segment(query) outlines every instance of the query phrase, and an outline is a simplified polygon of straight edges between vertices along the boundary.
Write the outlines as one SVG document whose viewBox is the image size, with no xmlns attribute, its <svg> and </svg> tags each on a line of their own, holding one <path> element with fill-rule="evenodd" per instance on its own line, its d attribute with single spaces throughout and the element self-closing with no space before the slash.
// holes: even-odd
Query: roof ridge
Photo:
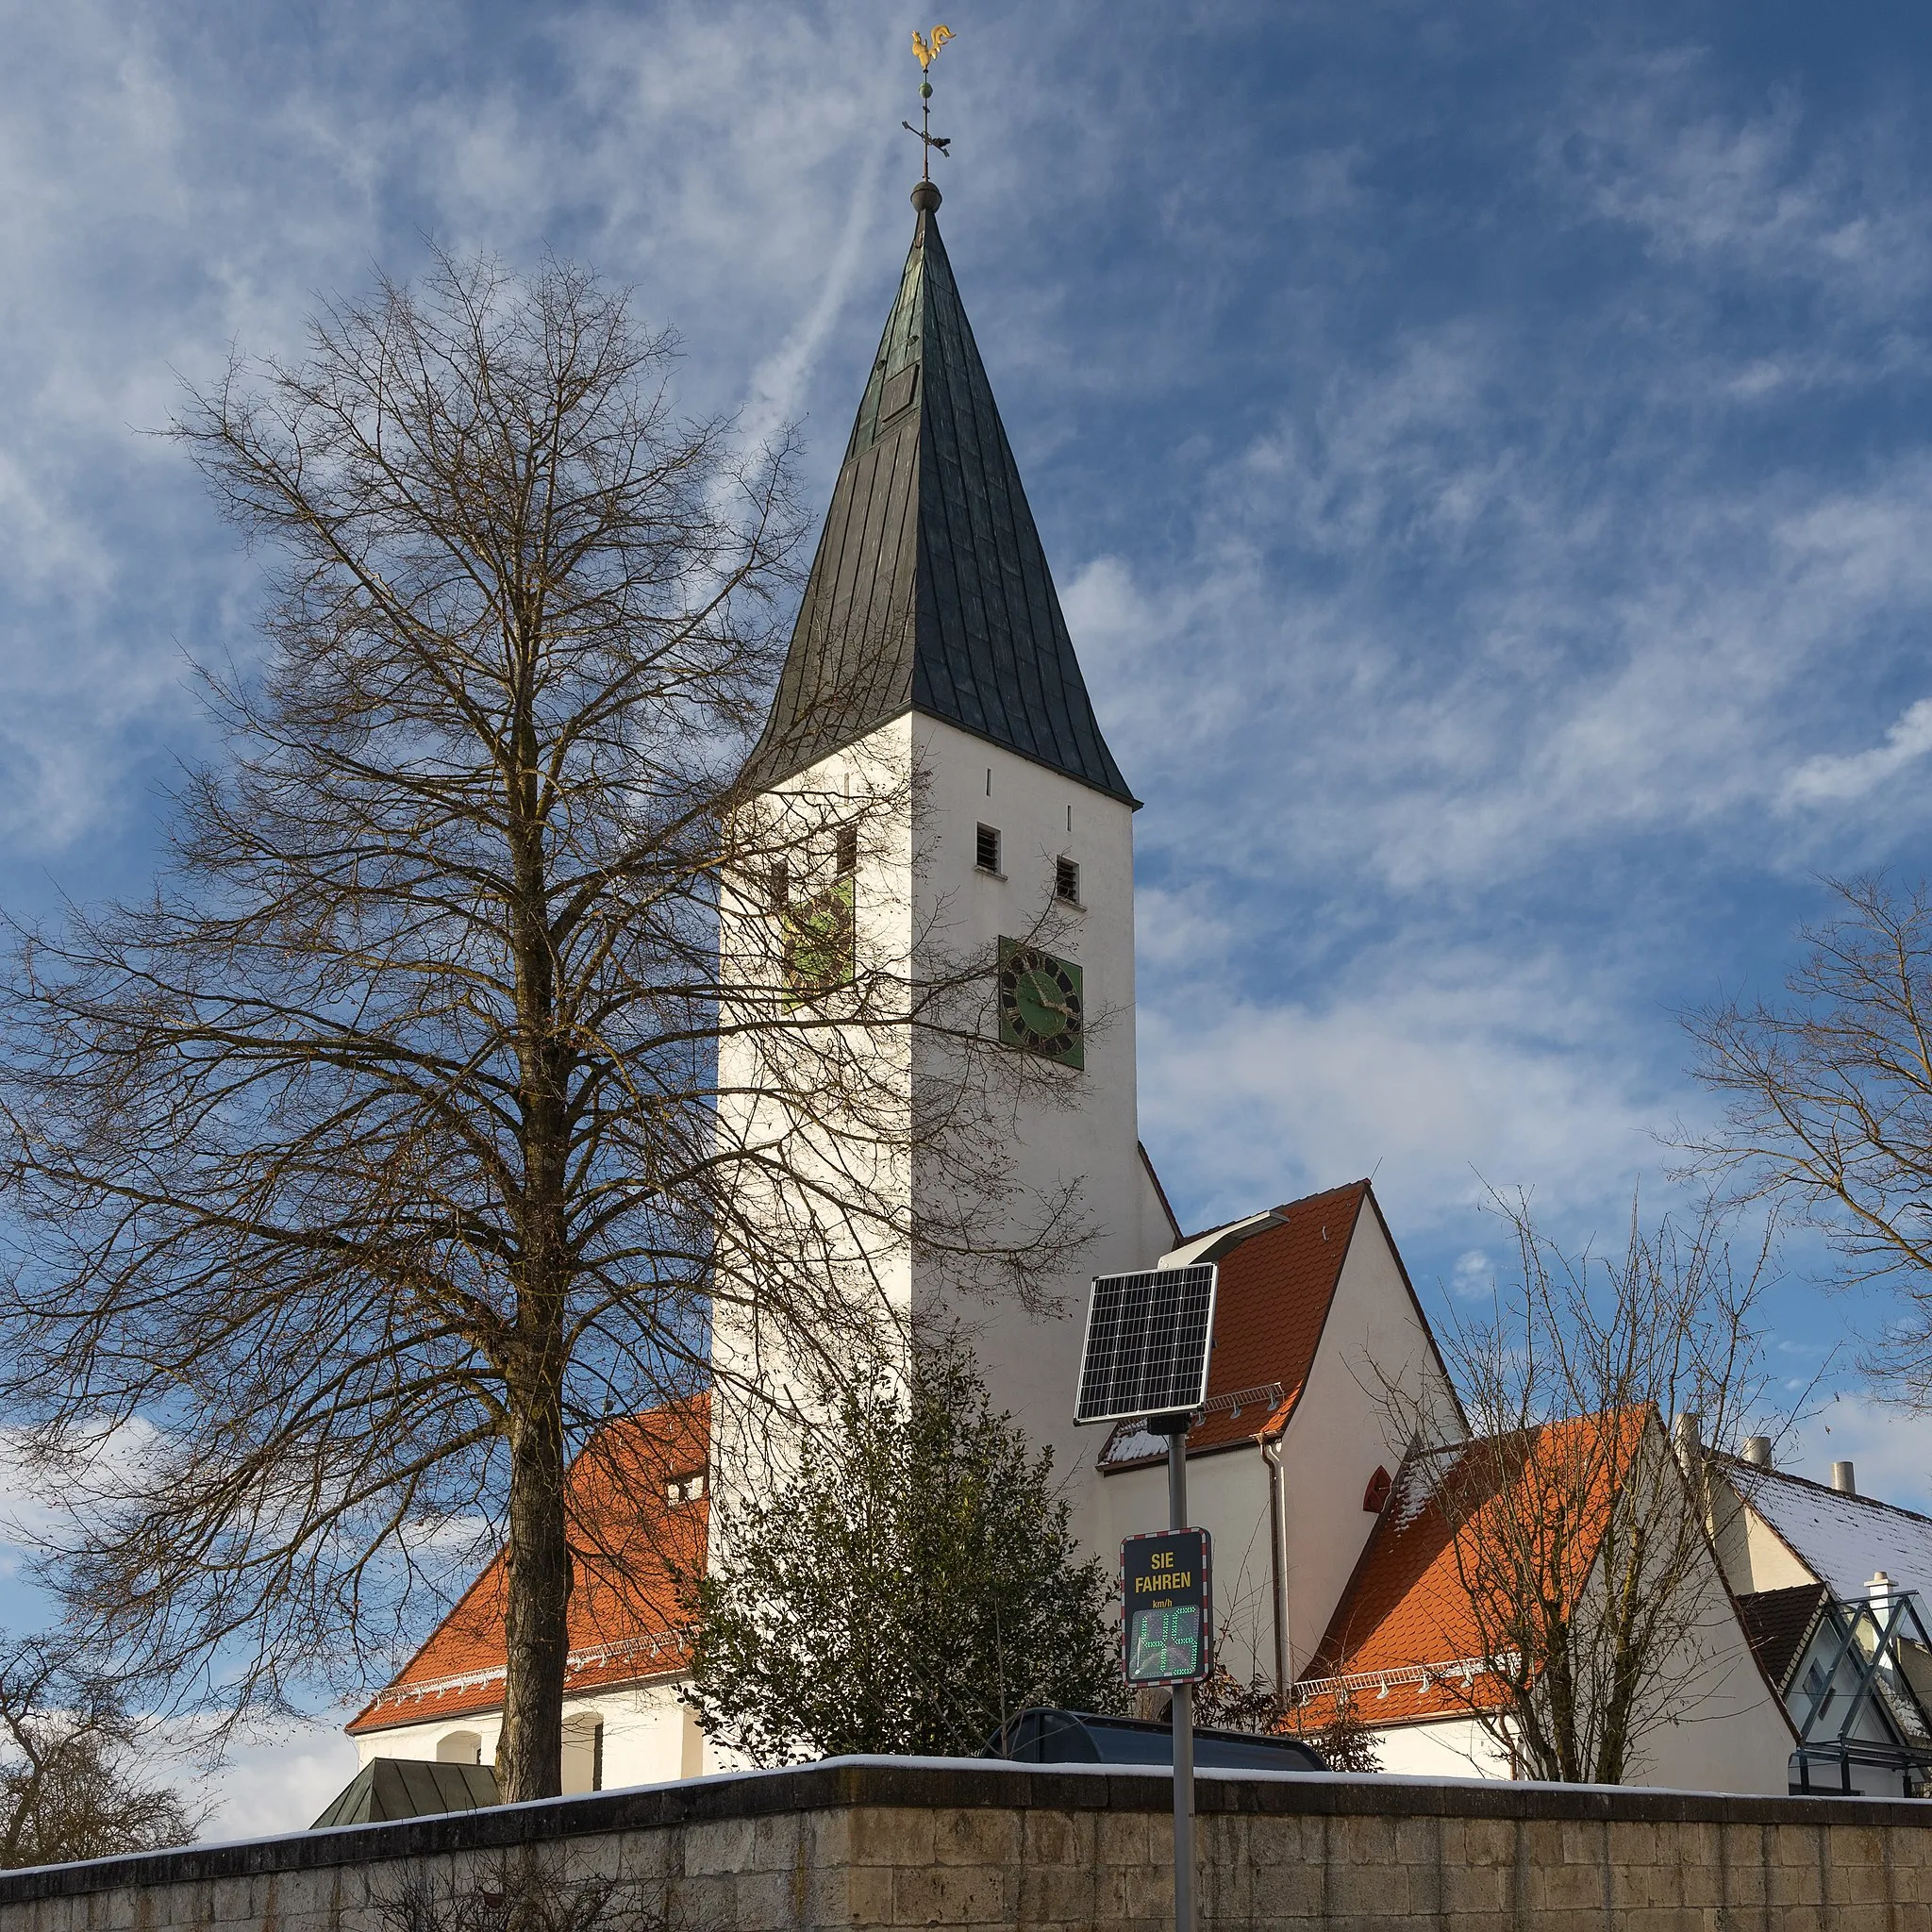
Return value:
<svg viewBox="0 0 1932 1932">
<path fill-rule="evenodd" d="M 1842 1503 L 1852 1503 L 1898 1515 L 1932 1527 L 1932 1516 L 1900 1504 L 1853 1491 L 1841 1491 L 1827 1483 L 1791 1472 L 1751 1462 L 1730 1452 L 1713 1450 L 1711 1455 L 1733 1468 L 1748 1471 L 1754 1480 L 1771 1479 L 1793 1484 Z"/>
</svg>

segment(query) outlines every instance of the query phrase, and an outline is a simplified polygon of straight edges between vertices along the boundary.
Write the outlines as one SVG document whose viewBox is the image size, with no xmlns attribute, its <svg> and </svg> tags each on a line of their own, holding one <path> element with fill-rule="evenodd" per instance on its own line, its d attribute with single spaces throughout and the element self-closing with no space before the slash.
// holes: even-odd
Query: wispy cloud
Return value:
<svg viewBox="0 0 1932 1932">
<path fill-rule="evenodd" d="M 1932 746 L 1932 699 L 1918 699 L 1891 724 L 1882 744 L 1846 756 L 1820 755 L 1807 760 L 1786 782 L 1784 796 L 1790 804 L 1807 805 L 1861 800 L 1920 760 Z"/>
</svg>

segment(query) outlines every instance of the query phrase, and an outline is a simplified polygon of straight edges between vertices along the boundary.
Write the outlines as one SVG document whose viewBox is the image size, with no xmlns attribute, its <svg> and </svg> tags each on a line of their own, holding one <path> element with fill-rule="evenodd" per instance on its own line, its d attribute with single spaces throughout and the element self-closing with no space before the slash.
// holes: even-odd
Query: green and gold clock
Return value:
<svg viewBox="0 0 1932 1932">
<path fill-rule="evenodd" d="M 1003 1043 L 1033 1052 L 1075 1069 L 1084 1069 L 1084 1013 L 1081 966 L 1025 943 L 1000 938 L 997 999 L 1000 1038 Z"/>
</svg>

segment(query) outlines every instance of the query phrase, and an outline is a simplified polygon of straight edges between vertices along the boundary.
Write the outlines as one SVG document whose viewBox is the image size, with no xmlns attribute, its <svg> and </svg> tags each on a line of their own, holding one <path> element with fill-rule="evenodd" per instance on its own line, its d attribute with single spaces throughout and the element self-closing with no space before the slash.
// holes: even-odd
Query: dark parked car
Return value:
<svg viewBox="0 0 1932 1932">
<path fill-rule="evenodd" d="M 1028 1763 L 1114 1763 L 1171 1766 L 1173 1735 L 1168 1724 L 1036 1707 L 1015 1714 L 983 1746 L 981 1756 Z M 1216 1729 L 1195 1731 L 1195 1764 L 1200 1770 L 1325 1772 L 1329 1767 L 1315 1750 L 1294 1739 Z"/>
</svg>

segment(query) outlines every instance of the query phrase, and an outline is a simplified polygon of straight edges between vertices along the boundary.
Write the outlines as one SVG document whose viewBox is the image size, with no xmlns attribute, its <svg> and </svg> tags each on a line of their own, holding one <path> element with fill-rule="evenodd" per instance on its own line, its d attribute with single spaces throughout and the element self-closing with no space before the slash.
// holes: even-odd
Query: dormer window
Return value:
<svg viewBox="0 0 1932 1932">
<path fill-rule="evenodd" d="M 690 1503 L 703 1498 L 706 1493 L 706 1473 L 703 1469 L 673 1476 L 666 1483 L 666 1502 L 673 1506 Z"/>
<path fill-rule="evenodd" d="M 1055 881 L 1055 895 L 1058 900 L 1076 905 L 1080 903 L 1080 879 L 1078 863 L 1067 858 L 1061 857 L 1056 859 Z"/>
<path fill-rule="evenodd" d="M 981 824 L 976 828 L 975 863 L 978 870 L 996 874 L 1001 872 L 1001 835 L 999 829 Z"/>
</svg>

